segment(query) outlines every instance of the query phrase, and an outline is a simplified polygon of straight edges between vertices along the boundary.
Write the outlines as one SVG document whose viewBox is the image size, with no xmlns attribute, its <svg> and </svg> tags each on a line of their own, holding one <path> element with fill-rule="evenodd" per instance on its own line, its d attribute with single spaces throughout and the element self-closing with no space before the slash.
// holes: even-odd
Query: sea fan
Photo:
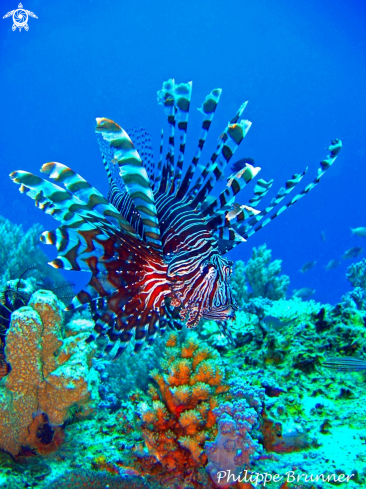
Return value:
<svg viewBox="0 0 366 489">
<path fill-rule="evenodd" d="M 116 355 L 122 354 L 131 336 L 135 335 L 135 352 L 146 342 L 151 344 L 159 329 L 164 331 L 168 324 L 179 328 L 183 320 L 189 328 L 196 326 L 201 318 L 214 320 L 224 327 L 228 319 L 234 318 L 237 307 L 230 285 L 232 265 L 223 255 L 228 251 L 243 242 L 311 190 L 334 161 L 341 148 L 340 140 L 332 141 L 327 159 L 323 160 L 316 179 L 285 205 L 264 219 L 292 190 L 301 180 L 305 173 L 295 174 L 262 211 L 255 209 L 271 187 L 273 181 L 257 180 L 252 198 L 244 205 L 235 204 L 235 197 L 260 171 L 249 163 L 228 178 L 226 187 L 216 198 L 210 195 L 236 150 L 251 126 L 250 122 L 241 118 L 247 103 L 243 104 L 219 137 L 217 147 L 207 165 L 202 168 L 198 164 L 221 93 L 221 89 L 214 89 L 206 98 L 200 110 L 203 120 L 197 149 L 183 176 L 184 156 L 192 83 L 177 84 L 169 79 L 158 93 L 158 102 L 163 105 L 168 118 L 169 130 L 168 150 L 163 162 L 163 136 L 157 165 L 153 163 L 151 147 L 144 131 L 134 131 L 131 137 L 111 119 L 98 118 L 96 130 L 110 187 L 107 199 L 71 169 L 59 163 L 46 163 L 40 170 L 64 188 L 24 171 L 14 171 L 10 177 L 20 185 L 20 190 L 35 200 L 37 206 L 62 223 L 56 230 L 42 233 L 41 242 L 57 246 L 58 257 L 50 263 L 54 267 L 92 272 L 91 281 L 73 300 L 68 310 L 89 304 L 95 320 L 95 334 L 108 334 L 109 340 L 106 350 L 110 351 L 116 341 L 121 342 Z M 179 133 L 178 155 L 175 162 L 175 137 L 176 127 Z M 199 174 L 193 182 L 196 169 Z"/>
</svg>

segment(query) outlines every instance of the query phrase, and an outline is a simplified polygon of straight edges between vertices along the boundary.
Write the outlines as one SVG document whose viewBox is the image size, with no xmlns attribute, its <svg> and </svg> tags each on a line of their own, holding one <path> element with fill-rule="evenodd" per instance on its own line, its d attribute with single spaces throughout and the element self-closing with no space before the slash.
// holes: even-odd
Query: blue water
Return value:
<svg viewBox="0 0 366 489">
<path fill-rule="evenodd" d="M 173 77 L 178 81 L 194 80 L 192 108 L 200 106 L 205 96 L 214 88 L 223 87 L 223 93 L 207 143 L 204 162 L 212 155 L 217 138 L 243 101 L 250 100 L 244 116 L 254 123 L 238 153 L 238 157 L 251 156 L 262 169 L 261 178 L 275 178 L 274 192 L 294 173 L 309 167 L 306 184 L 315 177 L 319 161 L 327 155 L 325 149 L 333 137 L 343 139 L 343 149 L 335 164 L 324 177 L 317 188 L 276 220 L 232 252 L 232 258 L 247 260 L 253 247 L 266 242 L 274 257 L 283 259 L 283 271 L 291 277 L 290 289 L 309 287 L 316 289 L 315 300 L 336 303 L 350 287 L 345 276 L 346 269 L 352 262 L 346 261 L 337 269 L 326 272 L 324 268 L 330 259 L 338 259 L 352 246 L 366 246 L 366 238 L 352 237 L 350 227 L 366 226 L 365 167 L 366 132 L 366 7 L 364 1 L 318 0 L 297 1 L 249 0 L 234 2 L 211 0 L 108 1 L 24 1 L 24 7 L 37 15 L 38 19 L 29 18 L 29 31 L 11 31 L 12 19 L 0 19 L 1 114 L 0 121 L 0 214 L 27 228 L 38 221 L 47 229 L 55 229 L 55 222 L 36 208 L 7 177 L 10 171 L 20 169 L 37 172 L 45 161 L 58 161 L 70 166 L 106 195 L 107 182 L 94 133 L 95 117 L 109 117 L 124 127 L 145 126 L 150 132 L 157 150 L 165 116 L 156 102 L 156 94 L 165 79 Z M 197 111 L 192 110 L 188 135 L 187 157 L 193 155 L 199 131 L 200 118 Z M 0 2 L 1 16 L 16 8 L 18 0 Z M 308 260 L 317 260 L 317 266 L 303 276 L 298 270 Z M 79 274 L 78 284 L 87 283 L 87 277 Z M 53 257 L 56 250 L 46 249 Z M 321 239 L 322 230 L 326 237 L 325 243 Z"/>
</svg>

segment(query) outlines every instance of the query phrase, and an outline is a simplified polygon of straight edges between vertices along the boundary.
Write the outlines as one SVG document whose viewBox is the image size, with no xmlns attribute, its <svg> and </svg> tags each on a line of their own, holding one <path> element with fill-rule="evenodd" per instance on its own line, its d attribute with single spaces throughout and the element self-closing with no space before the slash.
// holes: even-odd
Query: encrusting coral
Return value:
<svg viewBox="0 0 366 489">
<path fill-rule="evenodd" d="M 155 370 L 150 373 L 158 386 L 150 386 L 147 397 L 143 399 L 141 395 L 135 395 L 135 399 L 140 428 L 148 451 L 145 455 L 137 453 L 137 464 L 142 472 L 158 475 L 167 482 L 169 478 L 189 480 L 194 487 L 200 487 L 198 480 L 207 478 L 205 473 L 199 474 L 198 469 L 206 464 L 208 458 L 203 448 L 206 441 L 214 438 L 217 434 L 216 417 L 213 411 L 220 403 L 229 387 L 225 383 L 224 372 L 220 365 L 218 354 L 206 344 L 199 342 L 196 335 L 189 334 L 183 344 L 179 347 L 177 334 L 172 333 L 166 343 L 165 356 L 161 362 L 162 374 Z M 210 484 L 208 478 L 206 483 Z"/>
<path fill-rule="evenodd" d="M 69 472 L 53 481 L 52 485 L 53 489 L 107 489 L 105 488 L 114 489 L 152 489 L 157 486 L 152 486 L 151 481 L 149 485 L 142 478 L 132 477 L 126 478 L 122 476 L 105 473 L 99 473 L 92 470 L 87 471 L 85 470 L 75 470 L 77 471 Z"/>
<path fill-rule="evenodd" d="M 33 294 L 27 307 L 22 307 L 14 312 L 6 336 L 5 357 L 11 368 L 9 373 L 0 381 L 0 448 L 14 455 L 18 454 L 22 446 L 26 445 L 39 451 L 47 450 L 39 444 L 33 446 L 39 436 L 34 432 L 47 426 L 50 432 L 56 431 L 51 428 L 60 426 L 68 419 L 70 407 L 77 405 L 81 415 L 87 416 L 93 409 L 97 394 L 98 375 L 90 366 L 95 347 L 84 342 L 90 333 L 93 323 L 74 324 L 70 323 L 67 329 L 63 332 L 63 305 L 52 292 L 41 290 Z"/>
<path fill-rule="evenodd" d="M 236 298 L 241 307 L 251 298 L 259 297 L 277 300 L 286 297 L 286 292 L 291 279 L 286 275 L 280 275 L 282 260 L 275 260 L 271 263 L 272 255 L 271 250 L 267 249 L 266 243 L 258 248 L 253 248 L 252 255 L 247 264 L 240 260 L 236 262 L 232 278 L 231 280 Z"/>
</svg>

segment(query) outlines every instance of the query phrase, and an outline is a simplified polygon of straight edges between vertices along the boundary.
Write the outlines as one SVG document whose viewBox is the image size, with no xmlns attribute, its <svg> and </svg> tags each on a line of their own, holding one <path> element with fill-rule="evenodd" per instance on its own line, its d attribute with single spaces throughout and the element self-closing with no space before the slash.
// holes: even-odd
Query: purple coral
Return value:
<svg viewBox="0 0 366 489">
<path fill-rule="evenodd" d="M 244 468 L 250 465 L 251 460 L 260 454 L 263 450 L 262 446 L 252 438 L 251 433 L 258 423 L 258 414 L 254 407 L 260 409 L 262 405 L 262 400 L 264 396 L 264 390 L 259 388 L 255 388 L 244 382 L 234 382 L 230 391 L 235 400 L 223 403 L 212 412 L 217 416 L 218 432 L 216 439 L 212 442 L 206 442 L 205 448 L 209 463 L 206 468 L 214 482 L 220 486 L 224 486 L 231 482 L 235 482 Z"/>
</svg>

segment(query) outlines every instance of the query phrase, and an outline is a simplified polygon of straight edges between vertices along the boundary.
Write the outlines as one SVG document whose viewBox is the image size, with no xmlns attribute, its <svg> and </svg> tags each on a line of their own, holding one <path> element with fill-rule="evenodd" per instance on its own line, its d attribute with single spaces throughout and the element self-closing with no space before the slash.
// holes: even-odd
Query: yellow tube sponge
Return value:
<svg viewBox="0 0 366 489">
<path fill-rule="evenodd" d="M 0 381 L 0 447 L 14 455 L 18 454 L 21 446 L 28 435 L 28 426 L 33 422 L 33 413 L 38 409 L 38 388 L 43 379 L 41 359 L 41 338 L 43 327 L 41 319 L 36 311 L 29 307 L 23 307 L 13 313 L 11 323 L 6 336 L 6 342 L 5 353 L 7 361 L 12 367 L 10 373 Z"/>
</svg>

